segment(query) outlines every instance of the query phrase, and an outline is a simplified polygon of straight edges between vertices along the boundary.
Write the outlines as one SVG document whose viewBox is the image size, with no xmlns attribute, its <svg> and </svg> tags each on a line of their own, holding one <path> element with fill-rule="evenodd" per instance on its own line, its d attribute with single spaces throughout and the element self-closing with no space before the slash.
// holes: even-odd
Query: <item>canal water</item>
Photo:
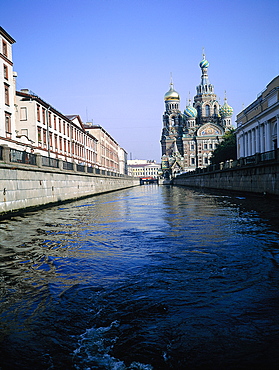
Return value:
<svg viewBox="0 0 279 370">
<path fill-rule="evenodd" d="M 97 369 L 103 370 L 266 369 L 276 369 L 279 362 L 279 240 L 278 201 L 265 198 L 196 191 L 180 187 L 145 185 L 13 217 L 0 223 L 1 248 L 0 253 L 0 370 L 17 369 L 39 370 L 50 369 L 84 370 Z"/>
</svg>

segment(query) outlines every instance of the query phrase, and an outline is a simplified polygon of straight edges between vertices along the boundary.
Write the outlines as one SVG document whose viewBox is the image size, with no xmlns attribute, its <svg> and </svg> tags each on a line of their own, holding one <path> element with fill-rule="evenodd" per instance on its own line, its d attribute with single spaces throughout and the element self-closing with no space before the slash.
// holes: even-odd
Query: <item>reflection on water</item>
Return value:
<svg viewBox="0 0 279 370">
<path fill-rule="evenodd" d="M 148 185 L 91 198 L 15 217 L 0 223 L 0 320 L 1 330 L 0 369 L 147 369 L 223 369 L 274 368 L 278 365 L 279 303 L 278 285 L 279 273 L 278 201 L 254 197 L 249 198 L 195 191 L 184 188 Z"/>
</svg>

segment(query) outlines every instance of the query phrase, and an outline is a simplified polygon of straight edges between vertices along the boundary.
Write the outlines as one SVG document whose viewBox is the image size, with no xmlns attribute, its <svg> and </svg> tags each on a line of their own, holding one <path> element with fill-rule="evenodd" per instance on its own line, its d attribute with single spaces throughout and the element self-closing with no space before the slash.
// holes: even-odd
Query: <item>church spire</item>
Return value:
<svg viewBox="0 0 279 370">
<path fill-rule="evenodd" d="M 207 72 L 209 66 L 209 62 L 206 59 L 206 57 L 204 51 L 204 47 L 203 50 L 203 58 L 201 62 L 199 64 L 200 67 L 202 72 L 201 81 L 200 85 L 197 86 L 197 93 L 198 95 L 207 94 L 214 94 L 214 89 L 213 85 L 210 84 Z"/>
</svg>

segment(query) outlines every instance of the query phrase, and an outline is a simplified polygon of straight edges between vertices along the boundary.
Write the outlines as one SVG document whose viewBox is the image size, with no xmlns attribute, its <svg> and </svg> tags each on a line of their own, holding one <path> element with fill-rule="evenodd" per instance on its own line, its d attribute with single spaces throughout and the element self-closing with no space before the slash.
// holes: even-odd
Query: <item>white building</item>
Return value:
<svg viewBox="0 0 279 370">
<path fill-rule="evenodd" d="M 141 178 L 142 177 L 150 177 L 155 178 L 159 177 L 158 170 L 160 173 L 161 165 L 156 163 L 156 161 L 148 160 L 127 160 L 129 172 L 132 176 Z"/>
<path fill-rule="evenodd" d="M 127 160 L 127 153 L 123 148 L 119 147 L 118 151 L 119 165 L 119 173 L 123 175 L 128 175 Z"/>
<path fill-rule="evenodd" d="M 262 153 L 276 150 L 279 146 L 279 76 L 277 76 L 268 84 L 265 90 L 258 95 L 257 99 L 237 115 L 236 123 L 237 122 L 236 136 L 237 138 L 237 154 L 238 158 L 251 156 L 257 153 Z"/>
<path fill-rule="evenodd" d="M 15 85 L 15 80 L 16 74 L 13 70 L 12 51 L 12 45 L 16 41 L 0 26 L 0 82 L 1 86 L 0 91 L 0 144 L 8 144 L 11 148 L 15 146 L 17 141 L 16 134 L 15 124 L 14 107 Z"/>
</svg>

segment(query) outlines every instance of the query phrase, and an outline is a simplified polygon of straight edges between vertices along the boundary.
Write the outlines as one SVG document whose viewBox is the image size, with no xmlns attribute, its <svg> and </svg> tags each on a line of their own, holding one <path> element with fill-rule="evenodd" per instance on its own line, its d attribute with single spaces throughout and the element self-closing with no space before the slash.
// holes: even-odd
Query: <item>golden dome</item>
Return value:
<svg viewBox="0 0 279 370">
<path fill-rule="evenodd" d="M 174 90 L 173 83 L 171 82 L 169 91 L 164 95 L 164 99 L 165 101 L 176 100 L 180 100 L 180 97 L 178 93 Z"/>
</svg>

